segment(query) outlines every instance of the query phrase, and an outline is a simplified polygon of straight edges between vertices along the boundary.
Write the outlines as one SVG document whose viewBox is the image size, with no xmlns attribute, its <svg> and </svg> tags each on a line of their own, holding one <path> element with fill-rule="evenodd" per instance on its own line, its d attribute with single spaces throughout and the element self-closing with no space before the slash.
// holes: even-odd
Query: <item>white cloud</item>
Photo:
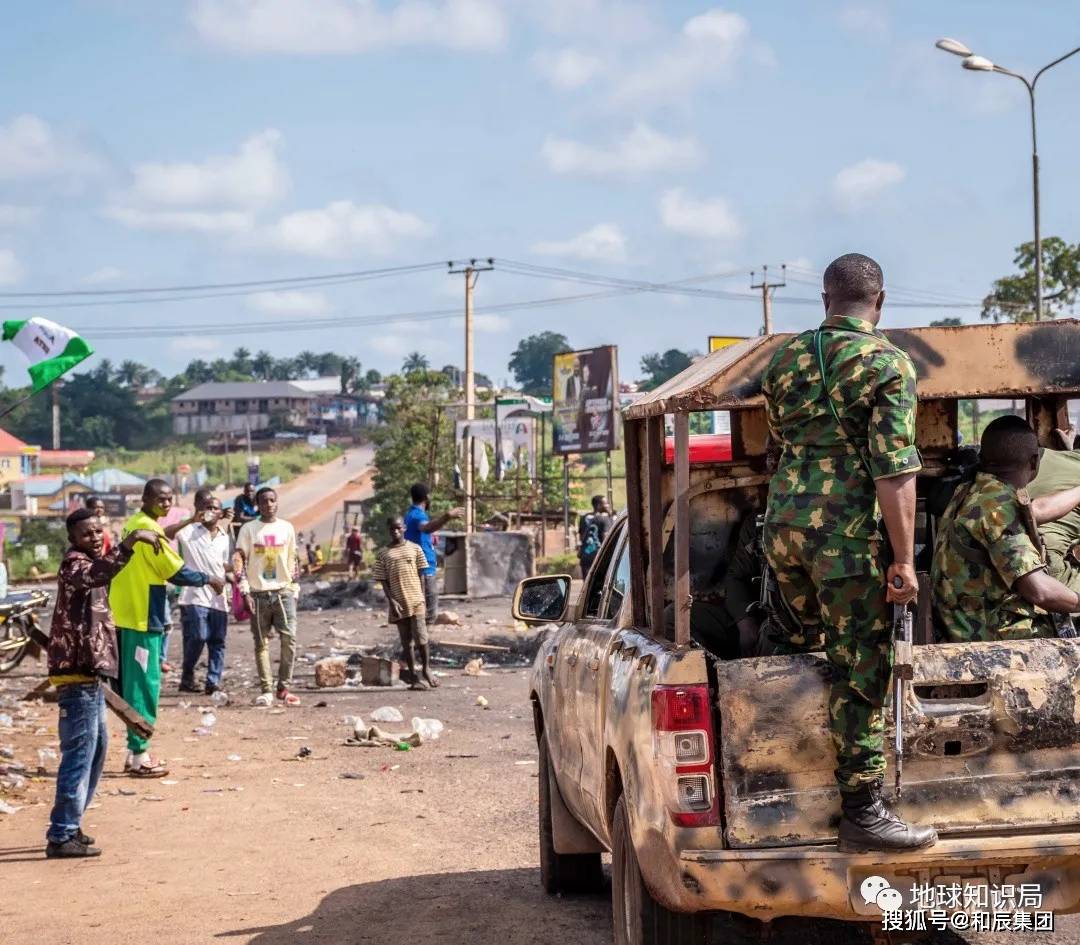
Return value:
<svg viewBox="0 0 1080 945">
<path fill-rule="evenodd" d="M 370 0 L 240 0 L 192 0 L 189 10 L 190 22 L 206 43 L 234 52 L 249 53 L 320 54 L 354 54 L 378 48 L 423 45 L 465 50 L 487 50 L 502 47 L 509 31 L 501 5 L 494 0 L 403 0 L 390 6 Z"/>
<path fill-rule="evenodd" d="M 65 177 L 80 177 L 100 172 L 104 166 L 100 158 L 77 142 L 55 132 L 48 123 L 35 115 L 25 114 L 14 118 L 6 125 L 0 125 L 0 179 L 19 179 Z"/>
<path fill-rule="evenodd" d="M 846 30 L 859 38 L 870 38 L 881 39 L 887 37 L 890 31 L 891 24 L 888 10 L 884 5 L 853 3 L 842 8 L 838 14 L 839 23 Z"/>
<path fill-rule="evenodd" d="M 616 262 L 623 262 L 626 258 L 626 239 L 619 226 L 609 223 L 600 223 L 575 236 L 563 241 L 545 241 L 534 244 L 531 250 L 537 254 L 569 257 L 583 260 Z"/>
<path fill-rule="evenodd" d="M 750 23 L 740 14 L 715 8 L 688 19 L 678 36 L 672 38 L 651 55 L 636 56 L 614 83 L 612 98 L 616 104 L 638 108 L 645 104 L 682 103 L 701 86 L 714 84 L 730 77 L 736 63 L 750 47 Z M 772 55 L 767 47 L 759 44 L 752 50 L 758 62 L 767 63 Z"/>
<path fill-rule="evenodd" d="M 221 339 L 203 335 L 181 335 L 170 339 L 169 348 L 172 353 L 189 355 L 196 354 L 204 355 L 216 353 L 222 349 L 223 343 Z"/>
<path fill-rule="evenodd" d="M 311 315 L 320 315 L 331 311 L 333 307 L 325 295 L 318 292 L 295 290 L 260 292 L 247 298 L 247 306 L 253 310 L 270 314 Z"/>
<path fill-rule="evenodd" d="M 837 207 L 844 212 L 853 212 L 868 206 L 888 190 L 902 182 L 906 176 L 906 171 L 900 164 L 873 159 L 866 159 L 842 169 L 835 176 L 832 183 L 832 194 Z"/>
<path fill-rule="evenodd" d="M 534 57 L 533 62 L 536 69 L 553 87 L 562 90 L 576 89 L 586 85 L 602 72 L 605 66 L 604 60 L 596 56 L 571 48 L 540 52 Z"/>
<path fill-rule="evenodd" d="M 27 225 L 36 221 L 40 213 L 40 208 L 27 206 L 0 204 L 0 227 L 13 227 Z"/>
<path fill-rule="evenodd" d="M 0 285 L 10 285 L 19 282 L 23 276 L 24 272 L 24 268 L 18 260 L 13 251 L 6 249 L 0 249 Z"/>
<path fill-rule="evenodd" d="M 731 240 L 740 237 L 743 232 L 742 224 L 726 200 L 721 197 L 698 199 L 688 196 L 680 187 L 666 191 L 662 196 L 659 205 L 661 220 L 664 226 L 672 231 L 696 238 L 710 240 Z"/>
<path fill-rule="evenodd" d="M 403 356 L 416 348 L 415 339 L 399 335 L 377 332 L 365 339 L 365 343 L 371 348 L 382 354 L 392 357 L 398 357 Z"/>
<path fill-rule="evenodd" d="M 556 173 L 599 177 L 618 176 L 632 177 L 655 171 L 683 168 L 697 164 L 703 157 L 701 145 L 692 137 L 670 137 L 639 121 L 629 133 L 606 148 L 590 145 L 574 140 L 548 137 L 543 144 L 542 153 L 550 169 Z"/>
<path fill-rule="evenodd" d="M 250 232 L 254 225 L 252 214 L 241 211 L 170 210 L 145 209 L 122 206 L 115 206 L 104 209 L 105 216 L 132 229 L 165 232 L 194 232 L 213 235 L 234 235 Z"/>
<path fill-rule="evenodd" d="M 112 266 L 104 266 L 88 274 L 82 281 L 87 284 L 103 284 L 115 282 L 126 277 L 126 272 L 118 267 Z"/>
<path fill-rule="evenodd" d="M 429 237 L 435 228 L 415 214 L 376 204 L 357 205 L 348 200 L 339 200 L 319 209 L 297 211 L 287 214 L 260 232 L 259 240 L 277 249 L 308 255 L 328 257 L 347 257 L 359 251 L 380 254 L 391 251 L 401 242 Z"/>
<path fill-rule="evenodd" d="M 210 157 L 201 162 L 141 163 L 133 168 L 134 182 L 128 199 L 132 202 L 153 205 L 185 207 L 256 207 L 268 204 L 282 197 L 289 189 L 289 174 L 276 153 L 283 137 L 276 129 L 267 129 L 245 140 L 236 154 Z"/>
</svg>

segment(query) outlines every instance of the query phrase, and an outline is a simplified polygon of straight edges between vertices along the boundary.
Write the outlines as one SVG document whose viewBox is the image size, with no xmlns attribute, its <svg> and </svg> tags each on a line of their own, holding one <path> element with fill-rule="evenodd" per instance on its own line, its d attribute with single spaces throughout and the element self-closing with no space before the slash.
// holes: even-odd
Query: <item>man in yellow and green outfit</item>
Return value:
<svg viewBox="0 0 1080 945">
<path fill-rule="evenodd" d="M 116 625 L 120 654 L 120 679 L 123 698 L 152 724 L 156 719 L 161 677 L 160 660 L 163 631 L 168 621 L 166 583 L 182 586 L 210 586 L 219 594 L 224 584 L 218 579 L 185 567 L 183 560 L 164 540 L 157 550 L 146 544 L 137 544 L 127 566 L 114 577 L 109 591 L 109 601 Z M 173 491 L 163 479 L 151 479 L 145 486 L 140 510 L 124 524 L 123 538 L 139 529 L 165 535 L 157 520 L 166 515 L 173 503 Z M 129 754 L 124 769 L 133 777 L 164 777 L 168 772 L 164 764 L 154 761 L 148 753 L 149 740 L 129 728 L 127 740 Z"/>
</svg>

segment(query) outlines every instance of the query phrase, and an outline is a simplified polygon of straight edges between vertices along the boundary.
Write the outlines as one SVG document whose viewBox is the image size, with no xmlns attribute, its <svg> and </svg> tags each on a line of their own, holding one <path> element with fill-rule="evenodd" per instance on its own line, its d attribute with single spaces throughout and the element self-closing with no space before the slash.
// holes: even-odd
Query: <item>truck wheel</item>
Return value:
<svg viewBox="0 0 1080 945">
<path fill-rule="evenodd" d="M 554 849 L 550 785 L 551 765 L 545 736 L 541 736 L 539 744 L 539 836 L 541 879 L 544 890 L 549 894 L 566 893 L 594 893 L 603 888 L 603 877 L 600 853 L 570 854 L 559 854 Z"/>
<path fill-rule="evenodd" d="M 643 879 L 630 833 L 629 821 L 624 797 L 620 797 L 615 808 L 612 844 L 612 891 L 615 945 L 708 945 L 710 923 L 708 914 L 672 912 L 653 899 Z"/>
</svg>

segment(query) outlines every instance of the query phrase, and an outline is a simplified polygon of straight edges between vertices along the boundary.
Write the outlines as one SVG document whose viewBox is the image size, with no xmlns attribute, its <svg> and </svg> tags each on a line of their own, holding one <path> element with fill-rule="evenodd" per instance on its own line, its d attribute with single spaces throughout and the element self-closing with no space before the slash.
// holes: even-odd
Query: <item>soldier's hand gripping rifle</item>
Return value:
<svg viewBox="0 0 1080 945">
<path fill-rule="evenodd" d="M 903 714 L 906 691 L 913 677 L 912 650 L 913 642 L 913 615 L 909 604 L 893 604 L 893 638 L 894 654 L 893 677 L 893 705 L 895 730 L 894 739 L 895 767 L 895 796 L 900 799 L 902 792 L 903 738 Z M 894 587 L 899 588 L 903 586 L 902 578 L 896 577 L 893 582 Z"/>
</svg>

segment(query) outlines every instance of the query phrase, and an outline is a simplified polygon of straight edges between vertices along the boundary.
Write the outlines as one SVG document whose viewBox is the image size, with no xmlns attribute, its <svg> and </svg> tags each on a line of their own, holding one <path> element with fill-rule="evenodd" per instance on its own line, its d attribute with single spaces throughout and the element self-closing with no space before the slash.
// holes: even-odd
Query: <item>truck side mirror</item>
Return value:
<svg viewBox="0 0 1080 945">
<path fill-rule="evenodd" d="M 520 582 L 515 592 L 512 604 L 512 614 L 515 619 L 533 625 L 555 622 L 562 622 L 565 618 L 572 578 L 568 575 L 544 575 L 525 579 Z"/>
</svg>

